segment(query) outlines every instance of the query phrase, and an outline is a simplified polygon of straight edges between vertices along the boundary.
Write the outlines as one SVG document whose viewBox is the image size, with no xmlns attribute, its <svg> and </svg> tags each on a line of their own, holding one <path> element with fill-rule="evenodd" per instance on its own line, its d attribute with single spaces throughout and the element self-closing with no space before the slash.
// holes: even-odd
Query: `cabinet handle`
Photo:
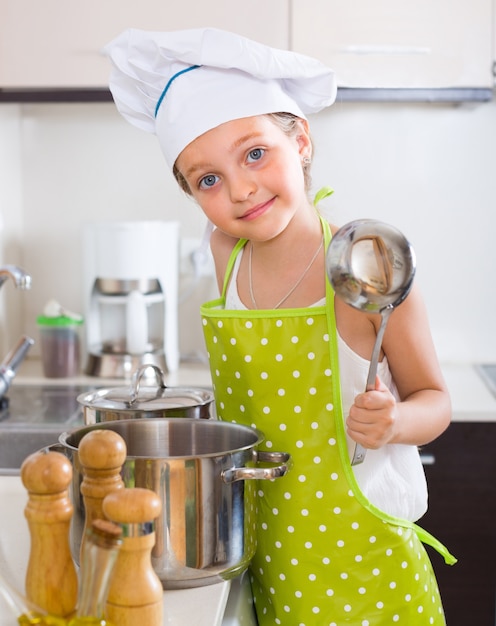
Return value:
<svg viewBox="0 0 496 626">
<path fill-rule="evenodd" d="M 434 465 L 436 461 L 435 456 L 432 454 L 420 454 L 420 458 L 422 463 L 422 465 L 426 466 L 429 465 Z"/>
</svg>

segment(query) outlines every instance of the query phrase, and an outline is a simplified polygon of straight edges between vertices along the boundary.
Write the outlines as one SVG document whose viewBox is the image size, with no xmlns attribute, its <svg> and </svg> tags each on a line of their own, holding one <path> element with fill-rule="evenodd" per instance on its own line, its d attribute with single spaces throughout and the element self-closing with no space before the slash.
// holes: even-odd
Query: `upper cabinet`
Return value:
<svg viewBox="0 0 496 626">
<path fill-rule="evenodd" d="M 373 99 L 392 99 L 384 94 L 395 90 L 408 93 L 408 98 L 416 91 L 432 92 L 446 90 L 471 93 L 470 97 L 453 99 L 490 99 L 494 85 L 493 67 L 495 31 L 492 0 L 345 0 L 211 0 L 207 3 L 200 0 L 51 0 L 0 0 L 0 100 L 8 98 L 9 92 L 63 90 L 93 91 L 98 94 L 106 93 L 110 64 L 101 54 L 101 48 L 123 30 L 130 27 L 154 30 L 173 30 L 206 26 L 224 28 L 279 48 L 287 48 L 319 58 L 336 70 L 341 93 L 369 92 L 374 94 Z M 477 92 L 485 97 L 472 96 Z"/>
<path fill-rule="evenodd" d="M 290 0 L 291 22 L 291 45 L 294 50 L 317 57 L 336 70 L 339 87 L 381 89 L 492 89 L 494 85 L 493 66 L 493 38 L 494 34 L 493 11 L 493 0 L 373 0 Z"/>
<path fill-rule="evenodd" d="M 252 0 L 245 2 L 234 0 L 180 0 L 176 2 L 171 0 L 75 0 L 0 0 L 0 89 L 37 89 L 64 88 L 69 89 L 102 88 L 107 86 L 110 67 L 108 60 L 101 55 L 100 49 L 123 30 L 131 27 L 152 30 L 173 30 L 209 26 L 231 30 L 270 45 L 282 48 L 288 48 L 288 0 Z"/>
</svg>

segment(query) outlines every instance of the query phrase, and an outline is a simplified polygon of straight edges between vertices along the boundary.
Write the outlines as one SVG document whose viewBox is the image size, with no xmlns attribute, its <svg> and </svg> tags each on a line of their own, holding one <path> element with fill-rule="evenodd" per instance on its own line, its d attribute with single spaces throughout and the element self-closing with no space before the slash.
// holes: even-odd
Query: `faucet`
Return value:
<svg viewBox="0 0 496 626">
<path fill-rule="evenodd" d="M 16 373 L 18 368 L 34 341 L 31 337 L 23 335 L 16 345 L 7 355 L 4 360 L 0 365 L 0 401 L 9 388 Z M 12 265 L 0 266 L 0 288 L 10 276 L 17 288 L 25 290 L 31 288 L 31 276 L 18 266 Z"/>
<path fill-rule="evenodd" d="M 13 281 L 16 287 L 20 289 L 30 289 L 31 285 L 31 276 L 18 266 L 12 265 L 7 265 L 0 267 L 0 288 L 6 280 L 10 277 Z"/>
<path fill-rule="evenodd" d="M 8 354 L 4 360 L 0 365 L 0 401 L 7 392 L 16 374 L 17 370 L 28 351 L 35 341 L 27 336 L 22 336 L 16 345 Z"/>
</svg>

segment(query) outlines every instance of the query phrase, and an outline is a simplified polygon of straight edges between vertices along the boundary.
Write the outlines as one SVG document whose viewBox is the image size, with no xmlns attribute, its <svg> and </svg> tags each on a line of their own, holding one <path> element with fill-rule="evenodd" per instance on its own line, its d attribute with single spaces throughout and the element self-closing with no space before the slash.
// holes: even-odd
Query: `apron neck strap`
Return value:
<svg viewBox="0 0 496 626">
<path fill-rule="evenodd" d="M 239 253 L 247 243 L 249 239 L 240 239 L 233 248 L 226 269 L 222 290 L 222 297 L 225 298 L 227 289 L 234 265 L 236 259 Z M 332 237 L 330 226 L 327 220 L 318 212 L 324 238 L 324 249 L 327 250 Z M 326 276 L 326 296 L 334 296 L 333 291 L 329 281 Z"/>
<path fill-rule="evenodd" d="M 227 288 L 235 262 L 240 250 L 245 246 L 248 241 L 247 239 L 240 239 L 236 244 L 233 249 L 229 258 L 225 273 L 223 285 L 222 290 L 222 299 L 226 297 Z"/>
</svg>

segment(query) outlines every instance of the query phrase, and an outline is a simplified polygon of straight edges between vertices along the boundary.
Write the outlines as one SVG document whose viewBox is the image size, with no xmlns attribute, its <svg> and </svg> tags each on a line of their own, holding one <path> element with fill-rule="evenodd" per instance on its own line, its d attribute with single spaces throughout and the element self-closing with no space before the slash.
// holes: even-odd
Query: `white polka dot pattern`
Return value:
<svg viewBox="0 0 496 626">
<path fill-rule="evenodd" d="M 428 556 L 414 529 L 387 521 L 375 509 L 364 506 L 355 493 L 356 485 L 348 482 L 340 452 L 345 446 L 343 431 L 336 428 L 336 419 L 342 419 L 335 407 L 333 385 L 338 377 L 332 373 L 328 330 L 325 309 L 262 312 L 214 310 L 207 305 L 202 306 L 204 331 L 210 361 L 219 418 L 256 427 L 266 435 L 265 448 L 292 453 L 294 467 L 284 478 L 258 483 L 257 549 L 250 568 L 258 620 L 261 626 L 280 624 L 291 626 L 330 625 L 382 626 L 389 624 L 424 626 L 445 624 L 438 588 Z"/>
</svg>

